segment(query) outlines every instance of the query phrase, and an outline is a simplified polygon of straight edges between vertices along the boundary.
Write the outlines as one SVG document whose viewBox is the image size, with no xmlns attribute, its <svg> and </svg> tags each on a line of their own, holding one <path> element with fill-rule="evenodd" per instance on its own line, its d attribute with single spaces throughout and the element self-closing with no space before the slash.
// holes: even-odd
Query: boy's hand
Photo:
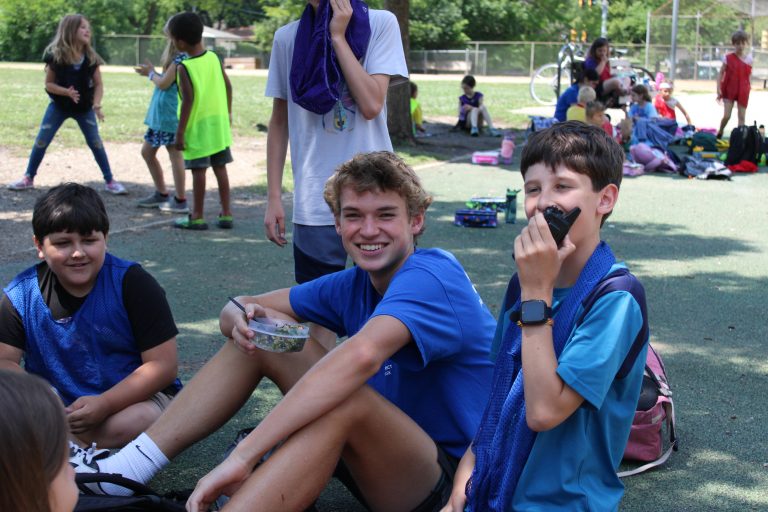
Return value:
<svg viewBox="0 0 768 512">
<path fill-rule="evenodd" d="M 79 434 L 87 431 L 101 424 L 110 414 L 108 406 L 100 395 L 93 395 L 89 396 L 83 396 L 77 399 L 65 409 L 70 430 L 74 434 Z"/>
<path fill-rule="evenodd" d="M 186 503 L 186 509 L 190 512 L 207 511 L 212 503 L 222 494 L 232 496 L 250 475 L 252 471 L 252 465 L 248 464 L 234 452 L 220 464 L 198 482 L 193 492 Z"/>
<path fill-rule="evenodd" d="M 101 107 L 99 106 L 93 108 L 95 114 L 99 122 L 104 122 L 105 118 Z"/>
<path fill-rule="evenodd" d="M 345 38 L 346 29 L 351 19 L 353 12 L 350 0 L 330 0 L 330 6 L 332 9 L 333 13 L 329 28 L 330 30 L 331 38 Z"/>
<path fill-rule="evenodd" d="M 542 212 L 538 212 L 529 219 L 529 223 L 515 240 L 514 247 L 515 261 L 518 268 L 518 273 L 522 293 L 521 300 L 538 299 L 544 300 L 550 297 L 561 268 L 562 262 L 575 251 L 575 247 L 567 234 L 563 241 L 562 246 L 558 249 Z"/>
<path fill-rule="evenodd" d="M 287 242 L 285 235 L 285 214 L 281 199 L 272 200 L 268 199 L 267 208 L 265 213 L 264 224 L 266 234 L 268 239 L 280 247 L 286 246 Z"/>
</svg>

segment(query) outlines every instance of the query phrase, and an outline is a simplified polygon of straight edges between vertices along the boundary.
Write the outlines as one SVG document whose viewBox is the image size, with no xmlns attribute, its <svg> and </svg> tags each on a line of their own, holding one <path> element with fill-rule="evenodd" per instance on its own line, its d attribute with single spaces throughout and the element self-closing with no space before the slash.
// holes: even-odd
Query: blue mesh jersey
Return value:
<svg viewBox="0 0 768 512">
<path fill-rule="evenodd" d="M 80 307 L 71 317 L 55 320 L 40 291 L 35 265 L 20 274 L 3 290 L 22 320 L 26 338 L 24 358 L 25 370 L 47 380 L 59 393 L 64 403 L 68 405 L 80 396 L 101 394 L 122 380 L 142 364 L 142 360 L 123 301 L 123 278 L 130 267 L 137 264 L 107 254 L 94 286 Z"/>
<path fill-rule="evenodd" d="M 462 456 L 475 434 L 488 398 L 492 375 L 492 364 L 488 356 L 495 327 L 495 321 L 456 258 L 448 252 L 438 249 L 418 250 L 406 260 L 392 279 L 384 295 L 380 296 L 373 286 L 367 273 L 358 267 L 353 267 L 292 288 L 290 292 L 291 307 L 300 318 L 322 325 L 342 336 L 354 336 L 373 316 L 386 315 L 396 318 L 408 328 L 413 340 L 390 357 L 367 383 L 408 415 L 448 453 L 458 458 Z"/>
</svg>

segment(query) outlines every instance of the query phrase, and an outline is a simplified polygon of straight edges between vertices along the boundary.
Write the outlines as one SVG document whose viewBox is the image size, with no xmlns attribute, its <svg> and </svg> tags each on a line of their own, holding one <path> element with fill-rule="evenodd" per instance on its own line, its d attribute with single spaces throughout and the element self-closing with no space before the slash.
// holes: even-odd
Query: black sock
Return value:
<svg viewBox="0 0 768 512">
<path fill-rule="evenodd" d="M 185 203 L 186 201 L 186 199 L 179 199 L 178 196 L 175 195 L 174 197 L 177 203 Z"/>
</svg>

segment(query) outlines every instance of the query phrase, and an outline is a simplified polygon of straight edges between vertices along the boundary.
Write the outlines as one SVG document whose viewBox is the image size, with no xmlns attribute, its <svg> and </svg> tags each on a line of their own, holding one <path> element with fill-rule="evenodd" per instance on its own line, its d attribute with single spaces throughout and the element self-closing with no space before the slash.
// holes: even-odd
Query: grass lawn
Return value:
<svg viewBox="0 0 768 512">
<path fill-rule="evenodd" d="M 43 88 L 44 74 L 36 70 L 14 69 L 3 72 L 4 107 L 0 115 L 0 140 L 5 147 L 26 152 L 36 136 L 43 113 L 49 100 Z M 106 141 L 113 142 L 140 140 L 146 128 L 143 123 L 153 88 L 145 78 L 132 74 L 103 72 L 105 91 L 103 105 L 106 120 L 100 127 L 102 136 Z M 236 137 L 262 137 L 271 112 L 271 99 L 264 96 L 266 78 L 254 76 L 230 76 L 233 87 L 233 132 Z M 477 88 L 485 94 L 487 104 L 497 125 L 522 128 L 527 121 L 527 116 L 512 113 L 511 109 L 534 105 L 525 84 L 480 83 Z M 419 84 L 419 97 L 427 121 L 436 117 L 456 117 L 460 78 L 454 80 L 428 81 Z M 82 136 L 75 124 L 65 123 L 55 139 L 66 146 L 81 146 Z"/>
</svg>

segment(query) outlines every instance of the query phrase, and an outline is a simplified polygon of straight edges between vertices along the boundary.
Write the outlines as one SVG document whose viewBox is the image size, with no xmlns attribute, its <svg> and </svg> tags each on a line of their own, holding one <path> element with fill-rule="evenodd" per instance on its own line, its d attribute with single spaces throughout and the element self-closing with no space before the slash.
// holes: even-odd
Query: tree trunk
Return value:
<svg viewBox="0 0 768 512">
<path fill-rule="evenodd" d="M 388 128 L 391 138 L 403 141 L 413 141 L 413 131 L 410 110 L 410 88 L 407 81 L 389 88 L 387 97 L 388 119 Z M 384 8 L 394 13 L 398 20 L 406 63 L 408 63 L 409 49 L 409 0 L 384 0 Z"/>
</svg>

